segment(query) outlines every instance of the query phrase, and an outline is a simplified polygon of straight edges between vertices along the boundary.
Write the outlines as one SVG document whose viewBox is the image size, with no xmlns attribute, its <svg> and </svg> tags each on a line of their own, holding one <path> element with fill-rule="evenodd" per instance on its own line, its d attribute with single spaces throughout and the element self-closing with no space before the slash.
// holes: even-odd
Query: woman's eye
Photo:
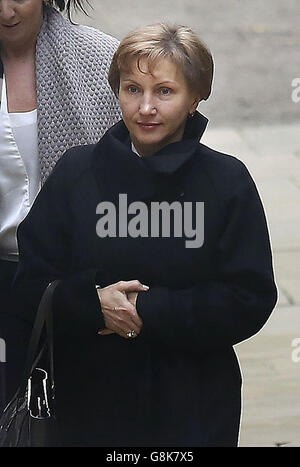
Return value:
<svg viewBox="0 0 300 467">
<path fill-rule="evenodd" d="M 170 90 L 172 89 L 166 88 L 161 88 L 160 90 L 160 94 L 164 96 L 166 96 L 170 95 L 172 91 Z"/>
<path fill-rule="evenodd" d="M 136 94 L 138 92 L 138 88 L 135 86 L 129 86 L 128 89 L 129 92 L 133 94 Z"/>
</svg>

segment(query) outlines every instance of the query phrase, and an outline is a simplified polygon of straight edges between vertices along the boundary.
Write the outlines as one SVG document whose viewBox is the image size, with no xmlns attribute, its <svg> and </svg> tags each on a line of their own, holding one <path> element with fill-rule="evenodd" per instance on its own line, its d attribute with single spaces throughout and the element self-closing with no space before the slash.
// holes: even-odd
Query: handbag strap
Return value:
<svg viewBox="0 0 300 467">
<path fill-rule="evenodd" d="M 52 397 L 54 397 L 54 366 L 53 345 L 53 319 L 52 306 L 51 307 L 50 312 L 47 314 L 46 319 L 46 331 L 47 339 L 46 346 L 48 351 L 49 363 L 49 376 L 51 389 Z M 51 304 L 52 305 L 52 301 Z"/>
<path fill-rule="evenodd" d="M 61 281 L 55 280 L 48 285 L 43 294 L 40 302 L 34 323 L 28 349 L 23 375 L 18 393 L 19 396 L 23 396 L 26 391 L 28 380 L 31 374 L 34 364 L 37 359 L 37 354 L 43 329 L 46 327 L 47 340 L 45 345 L 47 345 L 50 357 L 50 367 L 51 385 L 53 382 L 53 355 L 52 348 L 53 344 L 52 333 L 52 299 L 54 291 L 57 286 Z"/>
</svg>

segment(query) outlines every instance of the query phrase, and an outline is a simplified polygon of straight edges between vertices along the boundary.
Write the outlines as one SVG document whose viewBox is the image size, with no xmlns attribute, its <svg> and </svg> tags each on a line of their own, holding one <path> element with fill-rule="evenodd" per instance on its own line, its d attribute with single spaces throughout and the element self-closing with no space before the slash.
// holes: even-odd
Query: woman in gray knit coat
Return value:
<svg viewBox="0 0 300 467">
<path fill-rule="evenodd" d="M 13 298 L 9 292 L 18 262 L 18 249 L 16 237 L 17 227 L 27 214 L 41 186 L 62 154 L 72 146 L 93 143 L 99 140 L 106 130 L 119 120 L 120 116 L 118 103 L 107 82 L 107 74 L 112 57 L 118 45 L 116 39 L 90 27 L 76 25 L 64 18 L 60 12 L 66 10 L 69 17 L 72 8 L 80 8 L 84 11 L 84 0 L 0 0 L 0 97 L 1 107 L 0 130 L 0 346 L 1 379 L 0 384 L 0 412 L 16 388 L 22 360 L 24 331 L 13 320 Z"/>
</svg>

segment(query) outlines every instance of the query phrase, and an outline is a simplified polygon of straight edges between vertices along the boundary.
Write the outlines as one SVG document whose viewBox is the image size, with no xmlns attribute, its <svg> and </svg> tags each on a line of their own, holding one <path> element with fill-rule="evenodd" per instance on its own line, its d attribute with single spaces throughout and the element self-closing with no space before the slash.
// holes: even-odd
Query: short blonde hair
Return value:
<svg viewBox="0 0 300 467">
<path fill-rule="evenodd" d="M 212 55 L 209 50 L 193 30 L 185 26 L 177 25 L 170 25 L 163 23 L 158 23 L 134 30 L 127 35 L 121 42 L 113 57 L 109 72 L 108 79 L 110 85 L 115 95 L 118 97 L 120 82 L 120 76 L 121 72 L 129 72 L 132 65 L 132 60 L 136 60 L 139 69 L 139 62 L 141 58 L 146 58 L 148 63 L 148 69 L 150 73 L 157 60 L 168 58 L 178 66 L 182 72 L 190 89 L 197 94 L 200 100 L 207 100 L 211 92 L 214 68 Z"/>
</svg>

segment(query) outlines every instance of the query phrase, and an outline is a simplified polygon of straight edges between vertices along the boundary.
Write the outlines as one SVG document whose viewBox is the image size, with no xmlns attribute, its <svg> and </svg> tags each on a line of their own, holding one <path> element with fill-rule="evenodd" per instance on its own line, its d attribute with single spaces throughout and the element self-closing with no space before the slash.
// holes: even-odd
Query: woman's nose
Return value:
<svg viewBox="0 0 300 467">
<path fill-rule="evenodd" d="M 2 20 L 9 20 L 15 16 L 15 11 L 12 4 L 13 2 L 10 0 L 0 0 L 0 16 Z"/>
<path fill-rule="evenodd" d="M 152 115 L 156 114 L 157 110 L 155 104 L 154 99 L 149 96 L 143 96 L 143 97 L 140 103 L 139 109 L 139 113 L 142 115 Z"/>
</svg>

